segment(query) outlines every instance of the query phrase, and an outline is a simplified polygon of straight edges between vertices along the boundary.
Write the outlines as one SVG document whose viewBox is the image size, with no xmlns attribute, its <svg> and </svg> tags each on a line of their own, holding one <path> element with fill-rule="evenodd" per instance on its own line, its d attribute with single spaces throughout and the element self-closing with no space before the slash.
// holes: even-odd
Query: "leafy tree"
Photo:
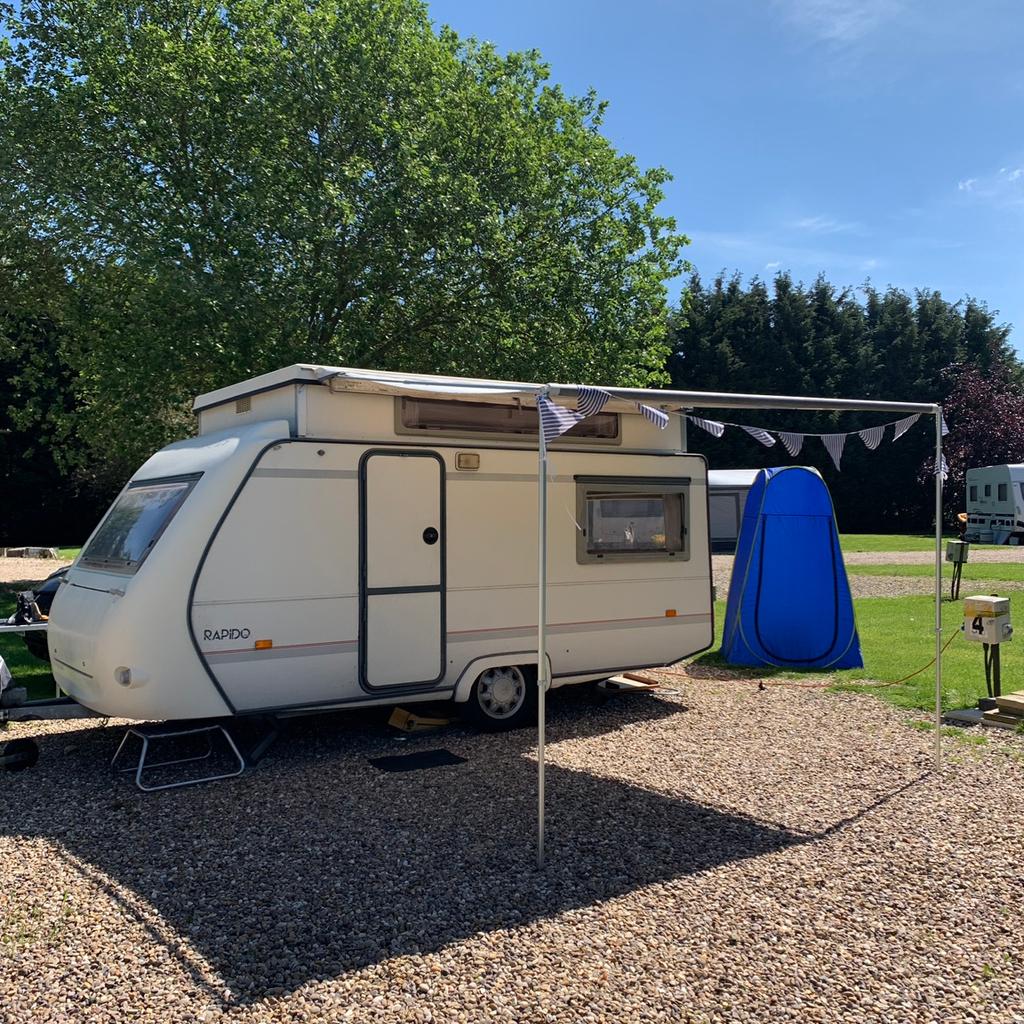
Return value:
<svg viewBox="0 0 1024 1024">
<path fill-rule="evenodd" d="M 809 286 L 794 283 L 788 274 L 779 273 L 769 287 L 756 278 L 745 287 L 739 275 L 717 277 L 708 288 L 695 274 L 671 327 L 672 356 L 669 365 L 675 385 L 690 389 L 814 395 L 917 402 L 955 401 L 948 416 L 951 426 L 970 417 L 956 406 L 960 375 L 974 386 L 987 376 L 1005 399 L 1021 387 L 1022 369 L 1008 342 L 1009 331 L 977 300 L 950 303 L 937 292 L 922 290 L 912 296 L 897 289 L 840 290 L 820 276 Z M 897 441 L 871 453 L 855 436 L 848 437 L 838 474 L 819 440 L 808 439 L 797 461 L 815 465 L 824 474 L 835 499 L 841 529 L 927 528 L 932 515 L 931 477 L 933 434 L 920 425 Z M 763 467 L 793 462 L 779 444 L 769 450 L 736 430 L 715 441 L 698 429 L 691 431 L 691 446 L 707 453 L 713 467 Z M 893 418 L 869 414 L 720 413 L 720 418 L 799 432 L 851 432 Z M 947 489 L 951 506 L 960 501 L 958 469 Z"/>
<path fill-rule="evenodd" d="M 959 364 L 947 369 L 945 378 L 949 386 L 945 409 L 949 432 L 944 442 L 944 450 L 949 470 L 948 484 L 952 499 L 949 510 L 951 514 L 964 509 L 964 485 L 967 470 L 981 466 L 1024 462 L 1024 394 L 1009 372 L 1000 367 L 990 368 Z"/>
<path fill-rule="evenodd" d="M 501 55 L 491 46 L 434 31 L 419 0 L 226 0 L 27 0 L 17 9 L 0 4 L 0 221 L 58 253 L 70 289 L 61 356 L 76 373 L 75 427 L 97 457 L 126 466 L 189 426 L 188 403 L 195 393 L 295 361 L 536 379 L 598 380 L 638 386 L 665 379 L 666 280 L 680 270 L 683 238 L 657 210 L 667 173 L 641 169 L 600 135 L 604 106 L 592 93 L 576 98 L 547 83 L 548 70 L 535 52 Z"/>
</svg>

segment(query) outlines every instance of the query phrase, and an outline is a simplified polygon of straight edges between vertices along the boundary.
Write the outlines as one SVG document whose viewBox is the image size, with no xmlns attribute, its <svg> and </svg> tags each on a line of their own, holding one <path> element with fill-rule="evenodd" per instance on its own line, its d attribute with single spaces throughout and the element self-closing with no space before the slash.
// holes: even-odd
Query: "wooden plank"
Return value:
<svg viewBox="0 0 1024 1024">
<path fill-rule="evenodd" d="M 1015 714 L 1024 715 L 1024 691 L 1017 691 L 995 698 L 996 702 L 1000 710 Z"/>
<path fill-rule="evenodd" d="M 1005 713 L 998 710 L 992 710 L 984 713 L 982 720 L 982 724 L 987 725 L 994 725 L 1006 728 L 1015 728 L 1024 722 L 1024 717 Z"/>
</svg>

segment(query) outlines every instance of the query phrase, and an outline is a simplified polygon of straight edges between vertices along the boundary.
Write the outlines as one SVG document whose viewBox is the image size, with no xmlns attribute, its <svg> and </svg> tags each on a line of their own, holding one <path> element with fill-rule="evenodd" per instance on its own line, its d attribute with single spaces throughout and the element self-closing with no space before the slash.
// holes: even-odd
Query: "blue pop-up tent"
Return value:
<svg viewBox="0 0 1024 1024">
<path fill-rule="evenodd" d="M 832 502 L 824 481 L 815 470 L 800 466 L 761 470 L 747 497 L 728 598 L 721 655 L 731 664 L 803 669 L 843 669 L 863 666 L 849 585 L 839 543 Z"/>
</svg>

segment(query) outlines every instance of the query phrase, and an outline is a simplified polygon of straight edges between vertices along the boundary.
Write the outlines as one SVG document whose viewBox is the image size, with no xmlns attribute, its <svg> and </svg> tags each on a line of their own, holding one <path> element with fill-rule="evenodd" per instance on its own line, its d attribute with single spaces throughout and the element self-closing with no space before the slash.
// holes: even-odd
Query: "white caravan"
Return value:
<svg viewBox="0 0 1024 1024">
<path fill-rule="evenodd" d="M 197 398 L 198 436 L 161 449 L 138 470 L 85 545 L 50 608 L 49 643 L 55 678 L 64 691 L 95 712 L 135 719 L 188 719 L 452 699 L 484 726 L 512 726 L 530 719 L 535 692 L 537 610 L 537 415 L 528 385 L 294 365 Z M 616 401 L 550 446 L 548 501 L 548 653 L 553 686 L 603 679 L 623 669 L 667 664 L 711 646 L 713 636 L 706 465 L 703 457 L 686 453 L 679 418 L 661 431 L 626 401 Z"/>
<path fill-rule="evenodd" d="M 976 542 L 1018 545 L 1024 543 L 1024 464 L 1005 464 L 971 469 L 966 472 L 967 512 L 967 527 L 964 535 L 966 540 Z"/>
<path fill-rule="evenodd" d="M 709 518 L 709 527 L 712 550 L 716 552 L 734 552 L 738 539 L 747 495 L 760 470 L 748 469 L 732 469 L 728 470 L 710 470 L 708 474 Z"/>
</svg>

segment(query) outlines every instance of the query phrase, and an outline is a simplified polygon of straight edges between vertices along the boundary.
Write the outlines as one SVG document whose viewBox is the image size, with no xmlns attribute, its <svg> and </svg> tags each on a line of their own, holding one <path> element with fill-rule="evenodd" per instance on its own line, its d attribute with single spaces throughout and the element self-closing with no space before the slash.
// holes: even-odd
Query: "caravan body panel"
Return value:
<svg viewBox="0 0 1024 1024">
<path fill-rule="evenodd" d="M 292 367 L 198 400 L 201 434 L 160 451 L 139 470 L 87 544 L 52 609 L 50 639 L 57 679 L 63 689 L 100 713 L 142 719 L 177 719 L 467 697 L 480 671 L 498 665 L 532 666 L 536 661 L 537 597 L 537 451 L 518 398 L 486 398 L 502 410 L 485 409 L 478 433 L 458 420 L 473 403 L 462 405 L 451 428 L 424 415 L 416 397 L 330 386 L 319 367 Z M 710 646 L 713 636 L 706 463 L 680 451 L 677 425 L 662 431 L 634 411 L 621 409 L 588 434 L 551 445 L 549 496 L 549 658 L 554 685 L 604 678 L 624 669 L 670 663 Z M 494 428 L 494 418 L 513 425 L 511 437 Z M 144 524 L 159 527 L 136 537 Z"/>
</svg>

